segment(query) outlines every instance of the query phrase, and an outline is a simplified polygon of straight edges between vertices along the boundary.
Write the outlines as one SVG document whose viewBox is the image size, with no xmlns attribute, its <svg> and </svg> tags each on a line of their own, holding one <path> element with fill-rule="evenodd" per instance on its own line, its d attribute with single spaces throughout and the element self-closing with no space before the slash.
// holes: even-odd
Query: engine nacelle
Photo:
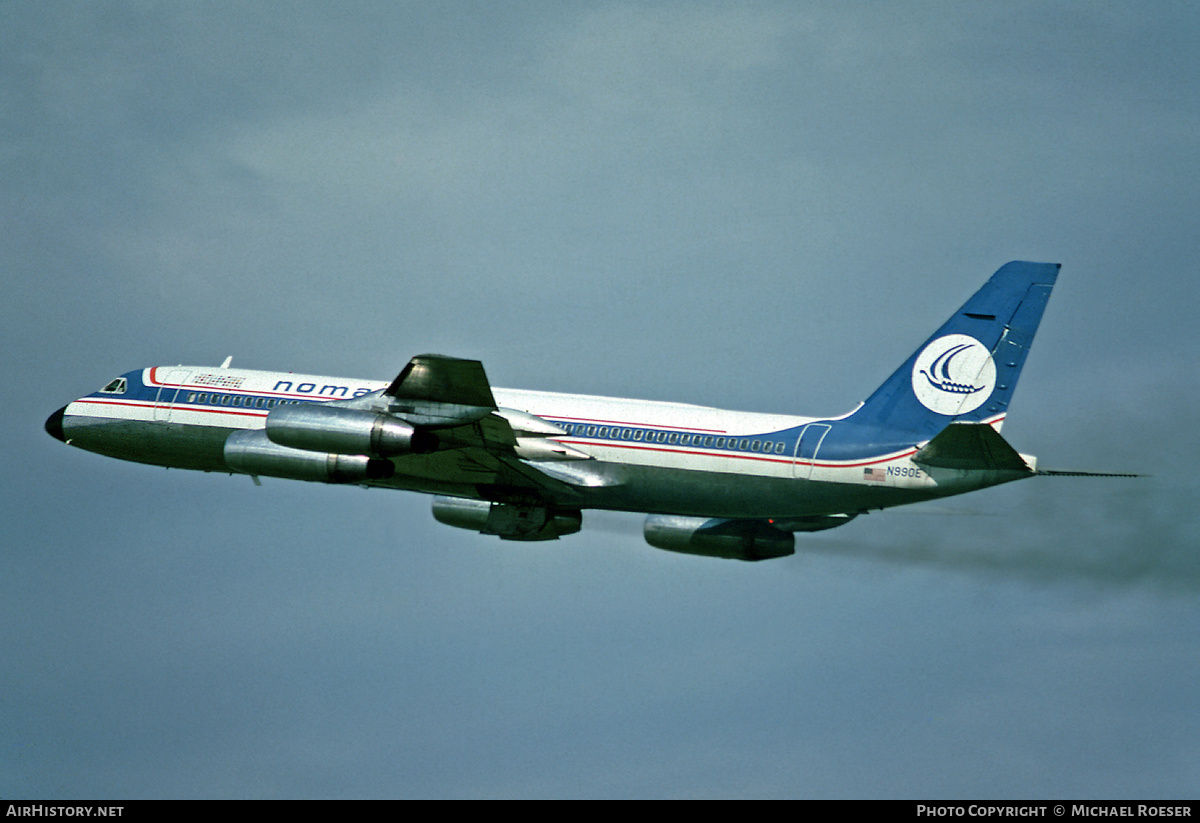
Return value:
<svg viewBox="0 0 1200 823">
<path fill-rule="evenodd" d="M 435 496 L 432 506 L 433 516 L 440 522 L 447 525 L 498 536 L 502 539 L 529 541 L 551 540 L 580 531 L 583 522 L 580 510 L 557 510 L 542 506 L 524 506 L 478 500 Z"/>
<path fill-rule="evenodd" d="M 649 515 L 644 523 L 644 535 L 647 543 L 657 548 L 682 553 L 751 561 L 778 558 L 794 554 L 794 535 L 779 529 L 764 521 L 756 520 L 734 520 L 665 515 Z"/>
<path fill-rule="evenodd" d="M 224 456 L 227 464 L 232 470 L 252 475 L 332 483 L 357 483 L 390 478 L 396 469 L 390 460 L 359 454 L 318 453 L 314 451 L 294 449 L 271 442 L 262 430 L 244 430 L 231 433 L 224 444 Z"/>
<path fill-rule="evenodd" d="M 381 457 L 390 457 L 412 453 L 422 454 L 434 451 L 437 446 L 436 436 L 415 428 L 404 421 L 388 415 L 315 403 L 280 405 L 267 414 L 266 437 L 277 445 L 314 452 Z"/>
</svg>

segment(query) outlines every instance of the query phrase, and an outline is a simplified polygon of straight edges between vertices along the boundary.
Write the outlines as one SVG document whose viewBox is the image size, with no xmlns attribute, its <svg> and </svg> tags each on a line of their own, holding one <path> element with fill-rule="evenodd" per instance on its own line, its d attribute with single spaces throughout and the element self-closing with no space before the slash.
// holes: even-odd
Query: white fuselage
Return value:
<svg viewBox="0 0 1200 823">
<path fill-rule="evenodd" d="M 844 419 L 738 412 L 685 404 L 495 388 L 493 393 L 502 413 L 513 409 L 549 422 L 563 432 L 547 438 L 588 459 L 563 462 L 532 460 L 528 462 L 571 485 L 578 496 L 568 506 L 715 517 L 782 518 L 857 512 L 959 493 L 1015 478 L 1011 473 L 928 469 L 911 460 L 921 442 L 893 442 L 866 448 L 821 449 L 826 436 Z M 380 391 L 387 382 L 222 368 L 177 366 L 147 368 L 130 374 L 63 408 L 63 438 L 74 445 L 111 456 L 164 466 L 230 472 L 221 450 L 231 431 L 262 429 L 272 408 L 284 403 L 344 400 Z M 363 484 L 478 498 L 480 485 L 495 485 L 486 468 L 465 459 L 451 461 L 443 455 L 408 455 L 397 458 L 395 476 Z"/>
</svg>

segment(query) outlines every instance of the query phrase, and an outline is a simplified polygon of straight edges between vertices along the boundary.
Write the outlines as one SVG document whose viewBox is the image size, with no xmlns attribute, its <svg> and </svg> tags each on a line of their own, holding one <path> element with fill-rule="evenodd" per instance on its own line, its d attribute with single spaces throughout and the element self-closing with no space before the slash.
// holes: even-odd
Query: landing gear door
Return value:
<svg viewBox="0 0 1200 823">
<path fill-rule="evenodd" d="M 802 479 L 809 479 L 822 441 L 831 429 L 831 425 L 820 423 L 811 423 L 804 427 L 797 442 L 797 446 L 793 466 L 793 476 Z"/>
</svg>

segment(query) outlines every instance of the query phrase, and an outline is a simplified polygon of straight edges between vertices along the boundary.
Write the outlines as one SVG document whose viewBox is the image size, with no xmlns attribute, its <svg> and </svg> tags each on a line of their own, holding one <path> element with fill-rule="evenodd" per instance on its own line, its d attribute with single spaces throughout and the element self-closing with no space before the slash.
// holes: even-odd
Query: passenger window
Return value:
<svg viewBox="0 0 1200 823">
<path fill-rule="evenodd" d="M 756 452 L 760 451 L 761 442 L 757 439 L 752 441 L 750 448 L 751 451 Z"/>
<path fill-rule="evenodd" d="M 643 439 L 644 433 L 642 430 L 635 430 L 633 434 L 633 441 L 640 441 Z"/>
</svg>

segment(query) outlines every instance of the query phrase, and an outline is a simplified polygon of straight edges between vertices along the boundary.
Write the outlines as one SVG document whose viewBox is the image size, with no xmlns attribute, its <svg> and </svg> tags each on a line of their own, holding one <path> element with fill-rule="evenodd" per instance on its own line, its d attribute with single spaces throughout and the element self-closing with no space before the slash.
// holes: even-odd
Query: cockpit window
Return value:
<svg viewBox="0 0 1200 823">
<path fill-rule="evenodd" d="M 115 394 L 125 394 L 127 387 L 127 382 L 126 378 L 122 377 L 113 380 L 101 390 L 102 393 Z"/>
</svg>

